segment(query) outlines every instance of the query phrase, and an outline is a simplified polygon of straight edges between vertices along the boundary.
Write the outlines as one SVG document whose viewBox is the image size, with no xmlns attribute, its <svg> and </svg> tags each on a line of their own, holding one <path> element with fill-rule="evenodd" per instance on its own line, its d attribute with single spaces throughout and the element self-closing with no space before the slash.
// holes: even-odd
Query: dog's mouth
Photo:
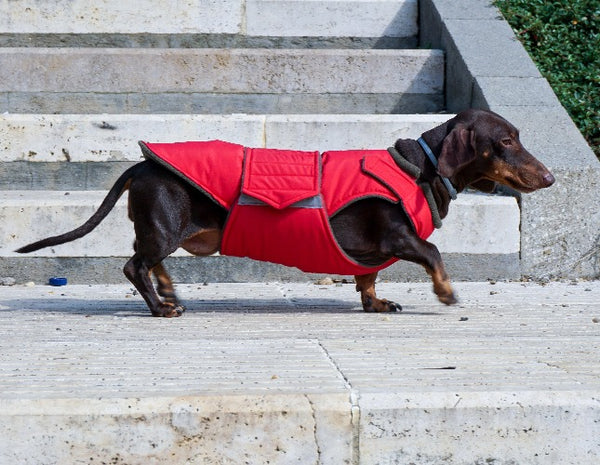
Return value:
<svg viewBox="0 0 600 465">
<path fill-rule="evenodd" d="M 495 174 L 500 174 L 497 178 L 492 180 L 523 193 L 530 193 L 540 189 L 550 187 L 555 181 L 554 176 L 546 169 L 541 170 L 537 169 L 523 170 L 525 169 L 515 170 L 510 170 L 506 169 L 501 172 Z"/>
<path fill-rule="evenodd" d="M 550 187 L 555 181 L 554 177 L 548 171 L 547 175 L 543 175 L 540 177 L 536 177 L 536 179 L 520 179 L 509 177 L 504 180 L 504 181 L 508 186 L 520 192 L 525 193 L 529 193 L 545 188 Z"/>
<path fill-rule="evenodd" d="M 505 160 L 495 160 L 488 168 L 486 173 L 488 178 L 496 182 L 522 193 L 530 193 L 545 188 L 549 187 L 555 182 L 555 178 L 547 168 L 536 159 L 531 156 L 530 157 L 517 163 L 512 163 Z"/>
</svg>

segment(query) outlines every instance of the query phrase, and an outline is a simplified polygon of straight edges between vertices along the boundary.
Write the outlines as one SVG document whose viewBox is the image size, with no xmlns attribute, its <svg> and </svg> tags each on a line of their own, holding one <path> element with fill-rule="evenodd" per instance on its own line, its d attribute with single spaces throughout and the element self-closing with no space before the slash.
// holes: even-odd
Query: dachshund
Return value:
<svg viewBox="0 0 600 465">
<path fill-rule="evenodd" d="M 104 219 L 124 192 L 129 189 L 129 217 L 133 221 L 136 235 L 134 246 L 135 253 L 124 267 L 124 273 L 145 300 L 153 316 L 170 317 L 180 316 L 184 310 L 175 293 L 173 282 L 161 262 L 180 247 L 197 256 L 206 256 L 220 251 L 229 211 L 203 192 L 155 161 L 148 159 L 133 166 L 124 172 L 115 183 L 96 212 L 80 227 L 63 234 L 38 241 L 20 248 L 16 252 L 25 253 L 75 240 L 89 233 Z M 519 131 L 509 122 L 493 112 L 471 109 L 462 112 L 439 126 L 424 133 L 419 140 L 398 139 L 391 150 L 415 168 L 416 182 L 421 186 L 427 186 L 440 218 L 447 216 L 450 202 L 457 192 L 469 188 L 492 193 L 497 183 L 526 194 L 550 186 L 556 181 L 550 171 L 524 148 L 519 139 Z M 329 218 L 331 230 L 340 248 L 355 261 L 365 267 L 378 267 L 393 258 L 421 264 L 432 279 L 434 291 L 440 301 L 449 306 L 457 301 L 438 249 L 417 234 L 401 203 L 378 197 L 368 197 L 351 203 Z M 377 271 L 355 275 L 356 289 L 360 293 L 363 309 L 368 312 L 400 311 L 398 303 L 376 297 L 375 286 Z M 156 291 L 151 278 L 153 273 L 157 282 Z"/>
</svg>

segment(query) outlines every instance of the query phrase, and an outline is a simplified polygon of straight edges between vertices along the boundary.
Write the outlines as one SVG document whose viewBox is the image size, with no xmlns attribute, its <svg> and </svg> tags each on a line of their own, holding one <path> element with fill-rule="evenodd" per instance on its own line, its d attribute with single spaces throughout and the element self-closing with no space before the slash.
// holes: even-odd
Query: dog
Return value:
<svg viewBox="0 0 600 465">
<path fill-rule="evenodd" d="M 401 311 L 400 304 L 376 297 L 375 286 L 377 272 L 395 260 L 407 260 L 423 266 L 433 281 L 433 290 L 441 302 L 450 306 L 457 301 L 438 249 L 424 238 L 431 233 L 430 223 L 439 226 L 457 192 L 469 188 L 491 193 L 499 184 L 522 193 L 529 193 L 552 185 L 556 180 L 548 169 L 525 149 L 519 139 L 519 131 L 509 122 L 493 112 L 471 109 L 460 113 L 445 123 L 424 133 L 419 140 L 399 139 L 385 156 L 378 152 L 377 158 L 360 158 L 363 168 L 368 163 L 378 169 L 411 178 L 419 188 L 413 195 L 415 204 L 429 203 L 423 220 L 413 220 L 407 210 L 408 201 L 396 197 L 397 189 L 384 179 L 375 188 L 376 194 L 357 198 L 328 215 L 324 229 L 329 230 L 333 238 L 353 273 L 364 311 L 369 312 Z M 102 221 L 125 191 L 129 190 L 129 216 L 135 227 L 134 255 L 124 266 L 124 273 L 145 300 L 153 316 L 179 317 L 185 309 L 176 296 L 173 283 L 161 261 L 180 247 L 197 256 L 206 256 L 231 247 L 231 238 L 226 245 L 228 223 L 234 220 L 227 204 L 165 166 L 159 159 L 147 159 L 126 170 L 115 183 L 96 212 L 81 226 L 69 232 L 32 243 L 16 250 L 25 253 L 75 240 L 89 233 Z M 245 214 L 253 208 L 267 214 L 258 223 L 278 240 L 287 234 L 263 222 L 277 213 L 273 207 L 255 199 L 244 210 L 240 194 L 235 207 Z M 319 250 L 321 239 L 312 239 L 312 228 L 305 234 L 292 234 L 285 249 Z M 250 175 L 241 180 L 233 172 L 231 178 L 224 175 L 220 182 L 233 186 L 226 192 L 240 192 Z M 317 179 L 326 171 L 321 156 L 303 155 L 306 167 L 316 161 Z M 303 215 L 323 215 L 324 208 L 309 207 L 295 209 Z M 238 241 L 252 242 L 253 228 L 238 233 Z M 321 201 L 319 189 L 309 178 L 310 198 Z M 247 164 L 250 152 L 242 148 L 235 165 Z M 355 183 L 354 179 L 343 172 L 341 176 L 350 190 Z M 334 202 L 338 189 L 333 186 L 328 202 Z M 151 144 L 142 144 L 143 150 L 150 153 Z M 346 163 L 351 159 L 342 155 L 336 158 Z M 279 166 L 286 166 L 286 157 L 279 159 Z M 415 221 L 424 222 L 420 234 Z M 359 179 L 372 183 L 363 172 Z M 152 273 L 158 282 L 155 290 L 151 277 Z M 273 175 L 268 180 L 281 178 Z"/>
</svg>

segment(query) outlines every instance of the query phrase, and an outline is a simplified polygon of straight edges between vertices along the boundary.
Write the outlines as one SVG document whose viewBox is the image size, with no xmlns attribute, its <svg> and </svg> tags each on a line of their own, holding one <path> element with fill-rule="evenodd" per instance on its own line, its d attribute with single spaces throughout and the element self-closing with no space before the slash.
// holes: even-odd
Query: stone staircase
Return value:
<svg viewBox="0 0 600 465">
<path fill-rule="evenodd" d="M 428 283 L 379 283 L 378 292 L 405 305 L 402 314 L 379 316 L 362 313 L 353 286 L 262 282 L 308 279 L 292 269 L 219 256 L 197 259 L 178 252 L 167 264 L 178 282 L 249 281 L 236 284 L 179 285 L 190 310 L 180 319 L 153 319 L 120 271 L 131 250 L 132 232 L 123 199 L 97 230 L 80 241 L 22 257 L 12 251 L 29 241 L 74 228 L 90 215 L 121 171 L 141 159 L 136 140 L 167 141 L 220 138 L 253 146 L 311 149 L 382 148 L 401 137 L 415 137 L 469 105 L 490 108 L 517 123 L 526 146 L 552 169 L 558 180 L 552 188 L 520 198 L 464 194 L 454 203 L 441 231 L 434 236 L 454 280 L 504 279 L 521 277 L 598 277 L 599 164 L 495 8 L 480 0 L 320 0 L 86 1 L 24 0 L 0 3 L 0 276 L 44 284 L 50 276 L 67 276 L 71 285 L 58 289 L 47 286 L 0 286 L 0 464 L 125 463 L 131 465 L 173 463 L 300 463 L 370 465 L 385 463 L 446 464 L 473 463 L 598 464 L 598 283 L 456 283 L 461 304 L 450 310 L 435 300 Z M 383 278 L 397 281 L 425 279 L 422 269 L 400 262 L 384 272 Z M 444 50 L 414 50 L 430 44 Z"/>
<path fill-rule="evenodd" d="M 71 1 L 66 9 L 57 2 L 40 3 L 33 0 L 7 3 L 0 22 L 0 216 L 0 276 L 12 276 L 18 281 L 46 282 L 49 276 L 64 275 L 72 282 L 125 282 L 120 270 L 130 252 L 134 229 L 126 218 L 125 198 L 101 226 L 83 240 L 22 257 L 12 251 L 25 243 L 77 227 L 91 214 L 120 172 L 141 158 L 137 140 L 162 141 L 221 139 L 250 146 L 315 150 L 388 147 L 399 137 L 414 138 L 451 117 L 445 112 L 444 53 L 440 50 L 418 49 L 418 0 L 341 2 L 333 1 L 308 2 L 289 0 L 228 0 L 224 2 L 192 2 L 175 12 L 167 1 L 119 2 L 111 0 L 96 1 L 92 10 L 86 0 Z M 441 233 L 436 232 L 433 238 L 444 254 L 454 279 L 519 278 L 519 209 L 514 198 L 465 194 L 455 203 Z M 305 275 L 288 268 L 219 256 L 198 260 L 180 252 L 168 261 L 176 282 L 280 280 L 306 279 Z M 427 279 L 420 268 L 401 262 L 382 273 L 387 280 Z"/>
</svg>

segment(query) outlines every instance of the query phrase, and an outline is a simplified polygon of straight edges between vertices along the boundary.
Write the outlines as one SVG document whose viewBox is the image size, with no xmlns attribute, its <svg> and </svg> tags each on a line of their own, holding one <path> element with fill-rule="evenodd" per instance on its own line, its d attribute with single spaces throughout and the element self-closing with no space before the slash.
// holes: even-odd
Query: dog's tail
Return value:
<svg viewBox="0 0 600 465">
<path fill-rule="evenodd" d="M 83 237 L 97 227 L 113 208 L 120 197 L 129 187 L 129 182 L 133 175 L 141 164 L 136 164 L 128 169 L 119 177 L 106 196 L 100 206 L 92 216 L 81 226 L 71 231 L 55 236 L 46 238 L 24 246 L 15 251 L 19 253 L 29 253 L 47 247 L 62 244 Z"/>
</svg>

